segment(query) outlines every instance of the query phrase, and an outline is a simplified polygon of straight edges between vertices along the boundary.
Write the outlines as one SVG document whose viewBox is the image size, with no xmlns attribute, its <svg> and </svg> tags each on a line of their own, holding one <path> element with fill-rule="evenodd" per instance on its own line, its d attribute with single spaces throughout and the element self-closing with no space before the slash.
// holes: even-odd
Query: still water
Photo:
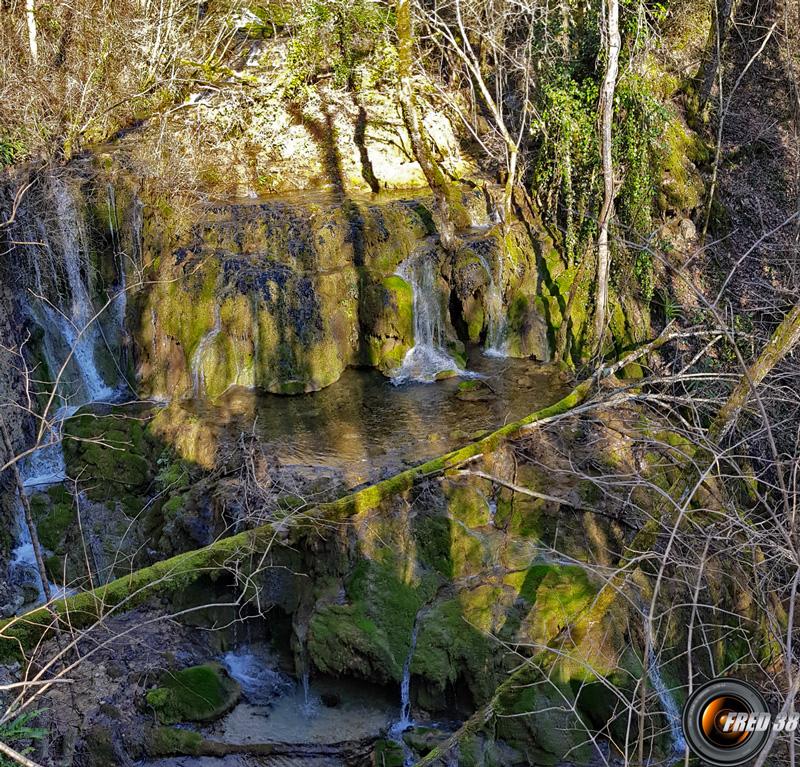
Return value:
<svg viewBox="0 0 800 767">
<path fill-rule="evenodd" d="M 451 450 L 481 435 L 556 401 L 570 389 L 569 381 L 556 368 L 527 360 L 484 356 L 476 351 L 469 360 L 469 370 L 479 378 L 453 378 L 433 383 L 407 383 L 396 385 L 374 370 L 348 369 L 336 383 L 316 393 L 290 397 L 260 393 L 239 388 L 231 389 L 216 401 L 190 400 L 182 405 L 198 416 L 220 445 L 235 439 L 242 433 L 252 433 L 266 451 L 285 466 L 322 467 L 335 470 L 349 487 L 376 480 Z M 486 385 L 479 393 L 459 393 L 459 384 L 470 379 Z"/>
</svg>

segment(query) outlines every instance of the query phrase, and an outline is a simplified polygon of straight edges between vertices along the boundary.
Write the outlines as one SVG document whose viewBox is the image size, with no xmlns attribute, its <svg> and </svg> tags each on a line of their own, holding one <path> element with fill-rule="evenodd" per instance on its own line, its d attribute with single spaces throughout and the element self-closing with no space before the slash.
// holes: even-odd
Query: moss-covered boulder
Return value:
<svg viewBox="0 0 800 767">
<path fill-rule="evenodd" d="M 390 740 L 384 739 L 379 739 L 374 745 L 370 763 L 371 767 L 404 767 L 404 751 L 400 744 Z"/>
<path fill-rule="evenodd" d="M 239 701 L 241 689 L 238 683 L 229 677 L 223 667 L 219 663 L 210 662 L 178 671 L 168 671 L 162 676 L 159 686 L 149 691 L 146 696 L 146 703 L 152 710 L 160 723 L 166 725 L 184 722 L 196 722 L 211 721 L 227 713 Z"/>
<path fill-rule="evenodd" d="M 414 344 L 414 313 L 412 287 L 399 275 L 393 275 L 383 278 L 379 283 L 365 285 L 360 303 L 360 319 L 363 341 L 363 363 L 376 367 L 389 376 L 400 367 L 407 352 Z"/>
<path fill-rule="evenodd" d="M 30 507 L 36 525 L 40 543 L 47 549 L 55 554 L 63 554 L 65 549 L 66 534 L 76 517 L 76 511 L 73 499 L 68 490 L 62 485 L 54 485 L 45 492 L 34 494 L 30 499 Z"/>
<path fill-rule="evenodd" d="M 308 629 L 308 651 L 310 659 L 319 670 L 332 674 L 348 674 L 375 681 L 400 681 L 403 667 L 409 649 L 415 617 L 425 598 L 425 592 L 415 584 L 405 582 L 390 566 L 365 559 L 359 562 L 345 583 L 345 600 L 319 606 L 312 617 Z"/>
<path fill-rule="evenodd" d="M 69 478 L 78 479 L 90 499 L 103 501 L 128 496 L 136 496 L 145 493 L 153 479 L 152 466 L 154 451 L 160 449 L 146 429 L 147 419 L 143 414 L 119 408 L 114 408 L 108 413 L 83 412 L 65 421 L 63 447 Z"/>
<path fill-rule="evenodd" d="M 145 742 L 145 750 L 150 757 L 161 757 L 195 755 L 200 755 L 203 742 L 202 736 L 194 731 L 175 727 L 160 726 L 152 728 L 146 735 Z"/>
</svg>

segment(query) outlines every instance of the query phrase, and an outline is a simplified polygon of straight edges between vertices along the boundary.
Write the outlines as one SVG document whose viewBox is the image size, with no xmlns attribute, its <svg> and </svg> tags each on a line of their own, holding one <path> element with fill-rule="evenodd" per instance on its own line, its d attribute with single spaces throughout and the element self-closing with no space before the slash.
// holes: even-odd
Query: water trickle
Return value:
<svg viewBox="0 0 800 767">
<path fill-rule="evenodd" d="M 44 590 L 37 564 L 31 536 L 27 524 L 22 500 L 17 497 L 15 508 L 15 522 L 17 527 L 18 543 L 12 553 L 9 570 L 15 580 L 20 583 L 26 583 L 34 585 L 38 592 L 35 601 L 35 605 L 44 602 L 45 596 Z"/>
<path fill-rule="evenodd" d="M 51 423 L 43 436 L 42 446 L 23 459 L 18 466 L 23 485 L 22 491 L 28 494 L 66 480 L 66 470 L 61 441 L 61 434 L 64 420 L 75 412 L 76 406 L 62 408 L 56 412 Z M 11 573 L 18 582 L 34 584 L 38 592 L 35 603 L 43 603 L 45 595 L 30 533 L 25 516 L 25 511 L 22 499 L 17 496 L 15 508 L 15 521 L 19 541 L 13 551 L 9 567 Z M 56 595 L 62 591 L 57 585 L 50 584 L 51 594 Z"/>
<path fill-rule="evenodd" d="M 654 643 L 650 622 L 646 620 L 646 629 L 649 633 L 648 674 L 654 690 L 658 698 L 669 727 L 673 753 L 681 753 L 685 750 L 686 746 L 681 723 L 681 714 L 670 690 L 665 683 L 661 674 L 657 658 L 653 649 Z"/>
<path fill-rule="evenodd" d="M 424 607 L 416 614 L 411 634 L 409 648 L 403 667 L 400 691 L 400 718 L 393 723 L 389 731 L 389 737 L 400 745 L 403 750 L 405 767 L 413 764 L 415 760 L 413 753 L 401 735 L 415 724 L 411 716 L 411 699 L 410 694 L 411 666 L 416 648 L 418 633 Z"/>
<path fill-rule="evenodd" d="M 210 330 L 201 338 L 193 355 L 191 364 L 193 381 L 193 392 L 195 397 L 199 397 L 205 393 L 205 386 L 204 359 L 208 351 L 221 331 L 221 319 L 219 305 L 215 305 L 214 310 L 214 324 Z"/>
<path fill-rule="evenodd" d="M 108 227 L 110 233 L 118 280 L 115 286 L 112 306 L 114 315 L 114 327 L 119 333 L 123 331 L 127 306 L 127 289 L 126 271 L 123 252 L 118 225 L 118 220 L 115 191 L 113 185 L 109 184 L 107 188 Z"/>
<path fill-rule="evenodd" d="M 285 674 L 273 668 L 274 660 L 266 649 L 257 645 L 246 646 L 227 652 L 222 659 L 222 663 L 232 678 L 240 684 L 246 700 L 253 705 L 266 705 L 276 698 L 291 691 L 293 687 L 293 680 Z"/>
<path fill-rule="evenodd" d="M 66 470 L 61 441 L 61 436 L 64 420 L 76 412 L 78 406 L 64 406 L 57 411 L 44 434 L 41 446 L 22 461 L 20 467 L 20 471 L 25 488 L 36 489 L 66 480 Z"/>
<path fill-rule="evenodd" d="M 681 724 L 681 714 L 671 692 L 662 678 L 655 654 L 651 651 L 649 661 L 649 674 L 652 685 L 661 705 L 669 727 L 673 753 L 682 753 L 686 746 Z"/>
<path fill-rule="evenodd" d="M 310 674 L 306 667 L 301 676 L 301 683 L 303 694 L 303 701 L 301 705 L 301 711 L 306 717 L 311 717 L 318 713 L 318 699 L 312 694 L 310 684 Z"/>
<path fill-rule="evenodd" d="M 414 254 L 400 264 L 397 274 L 410 284 L 413 293 L 414 333 L 415 345 L 406 354 L 401 366 L 393 377 L 393 382 L 398 384 L 410 381 L 432 382 L 440 372 L 460 369 L 459 365 L 446 350 L 446 298 L 439 284 L 436 252 L 427 250 Z"/>
<path fill-rule="evenodd" d="M 487 322 L 487 329 L 484 352 L 488 356 L 506 357 L 506 344 L 507 324 L 503 304 L 502 290 L 503 274 L 503 260 L 502 255 L 497 258 L 498 264 L 497 275 L 484 254 L 478 250 L 476 254 L 489 279 L 485 297 L 485 302 Z"/>
</svg>

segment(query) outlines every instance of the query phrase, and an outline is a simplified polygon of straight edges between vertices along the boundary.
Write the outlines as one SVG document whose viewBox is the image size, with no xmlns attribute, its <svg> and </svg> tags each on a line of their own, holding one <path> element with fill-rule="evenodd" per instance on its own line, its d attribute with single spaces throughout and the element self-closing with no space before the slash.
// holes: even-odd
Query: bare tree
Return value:
<svg viewBox="0 0 800 767">
<path fill-rule="evenodd" d="M 612 153 L 612 127 L 614 112 L 614 96 L 618 74 L 621 39 L 619 27 L 619 0 L 604 0 L 607 11 L 606 28 L 606 71 L 601 90 L 599 107 L 601 128 L 600 133 L 601 164 L 603 177 L 604 195 L 598 222 L 596 297 L 594 324 L 595 336 L 601 354 L 607 315 L 609 271 L 610 267 L 609 228 L 613 216 L 615 191 L 614 168 Z"/>
<path fill-rule="evenodd" d="M 396 21 L 398 62 L 399 98 L 404 120 L 414 155 L 434 196 L 434 210 L 437 226 L 443 247 L 450 252 L 456 248 L 457 240 L 448 189 L 449 183 L 442 170 L 433 155 L 429 141 L 422 126 L 415 96 L 413 74 L 414 50 L 414 15 L 411 0 L 398 0 L 396 8 Z"/>
<path fill-rule="evenodd" d="M 35 0 L 26 0 L 26 20 L 28 31 L 28 36 L 31 59 L 34 65 L 38 64 L 38 52 L 37 25 L 35 11 Z"/>
</svg>

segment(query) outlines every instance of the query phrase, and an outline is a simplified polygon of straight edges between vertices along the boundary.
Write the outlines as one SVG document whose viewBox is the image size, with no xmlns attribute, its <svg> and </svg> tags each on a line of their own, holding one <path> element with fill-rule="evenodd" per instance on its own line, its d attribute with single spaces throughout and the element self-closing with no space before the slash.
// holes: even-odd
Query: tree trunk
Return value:
<svg viewBox="0 0 800 767">
<path fill-rule="evenodd" d="M 792 308 L 786 315 L 757 359 L 749 368 L 734 389 L 725 404 L 720 410 L 711 427 L 710 432 L 713 438 L 717 439 L 725 433 L 747 401 L 754 390 L 783 358 L 800 342 L 800 304 Z"/>
<path fill-rule="evenodd" d="M 31 58 L 34 65 L 38 64 L 37 24 L 35 14 L 35 0 L 26 0 L 26 19 L 28 31 L 29 45 Z"/>
<path fill-rule="evenodd" d="M 700 83 L 698 95 L 698 106 L 700 113 L 704 112 L 708 104 L 717 76 L 727 37 L 727 32 L 730 21 L 735 15 L 738 5 L 738 0 L 716 0 L 712 9 L 712 23 L 705 54 L 698 76 Z"/>
<path fill-rule="evenodd" d="M 409 135 L 412 151 L 421 168 L 434 197 L 434 217 L 443 247 L 451 252 L 457 248 L 458 242 L 451 214 L 447 180 L 435 159 L 421 123 L 414 93 L 412 78 L 413 50 L 413 21 L 410 0 L 397 0 L 396 13 L 396 29 L 398 40 L 398 58 L 399 98 L 404 122 Z"/>
<path fill-rule="evenodd" d="M 600 97 L 601 137 L 601 162 L 604 184 L 604 198 L 599 221 L 596 303 L 595 310 L 595 333 L 598 349 L 601 353 L 606 321 L 608 298 L 608 278 L 610 263 L 609 236 L 609 223 L 613 216 L 614 196 L 614 173 L 612 153 L 612 124 L 614 109 L 614 96 L 618 71 L 621 40 L 619 29 L 619 0 L 607 0 L 608 14 L 607 68 Z"/>
</svg>

